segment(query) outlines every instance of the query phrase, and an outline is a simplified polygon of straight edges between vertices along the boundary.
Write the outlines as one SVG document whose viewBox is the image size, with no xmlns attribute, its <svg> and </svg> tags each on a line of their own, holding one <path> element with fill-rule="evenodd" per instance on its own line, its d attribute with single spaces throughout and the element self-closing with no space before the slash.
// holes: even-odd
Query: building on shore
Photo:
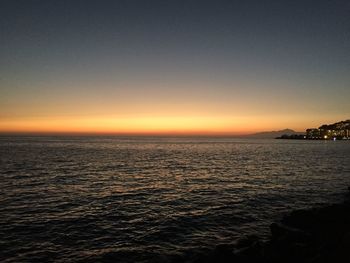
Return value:
<svg viewBox="0 0 350 263">
<path fill-rule="evenodd" d="M 345 120 L 347 121 L 343 121 L 328 125 L 323 125 L 318 128 L 311 128 L 306 130 L 306 139 L 324 139 L 328 140 L 343 139 L 350 139 L 350 120 Z"/>
<path fill-rule="evenodd" d="M 309 139 L 321 139 L 320 130 L 316 128 L 309 128 L 311 129 L 307 129 L 306 132 L 306 138 Z"/>
</svg>

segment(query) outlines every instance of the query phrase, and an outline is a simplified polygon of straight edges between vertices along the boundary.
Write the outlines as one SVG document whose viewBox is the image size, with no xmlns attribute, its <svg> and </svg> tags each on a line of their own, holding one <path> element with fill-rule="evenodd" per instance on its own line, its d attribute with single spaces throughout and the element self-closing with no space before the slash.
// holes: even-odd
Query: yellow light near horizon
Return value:
<svg viewBox="0 0 350 263">
<path fill-rule="evenodd" d="M 9 120 L 0 122 L 1 126 L 0 131 L 33 132 L 85 132 L 108 133 L 218 133 L 231 131 L 242 125 L 243 120 L 225 117 L 206 117 L 190 116 L 186 117 L 180 116 L 178 117 L 135 117 L 123 118 L 111 117 L 59 118 L 43 118 L 19 120 Z"/>
<path fill-rule="evenodd" d="M 233 135 L 237 135 L 257 132 L 261 131 L 278 130 L 285 128 L 292 128 L 302 132 L 304 128 L 295 125 L 291 126 L 293 119 L 285 119 L 283 115 L 261 116 L 254 116 L 240 115 L 238 111 L 236 115 L 200 115 L 190 114 L 186 115 L 182 114 L 177 116 L 170 114 L 157 112 L 157 115 L 139 116 L 96 115 L 92 116 L 68 116 L 34 117 L 0 118 L 0 132 L 10 133 L 14 132 L 47 133 L 68 133 L 131 134 L 194 134 Z M 293 124 L 300 124 L 300 118 L 296 118 Z"/>
</svg>

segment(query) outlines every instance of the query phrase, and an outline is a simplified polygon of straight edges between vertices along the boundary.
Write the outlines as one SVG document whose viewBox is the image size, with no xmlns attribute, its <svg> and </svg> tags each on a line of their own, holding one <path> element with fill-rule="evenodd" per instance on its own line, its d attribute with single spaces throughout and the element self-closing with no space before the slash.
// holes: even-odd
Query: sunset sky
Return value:
<svg viewBox="0 0 350 263">
<path fill-rule="evenodd" d="M 134 134 L 214 134 L 235 135 L 267 130 L 290 128 L 298 131 L 350 118 L 350 1 L 233 1 L 180 1 L 144 1 L 101 1 L 4 0 L 0 4 L 0 132 L 60 132 Z"/>
</svg>

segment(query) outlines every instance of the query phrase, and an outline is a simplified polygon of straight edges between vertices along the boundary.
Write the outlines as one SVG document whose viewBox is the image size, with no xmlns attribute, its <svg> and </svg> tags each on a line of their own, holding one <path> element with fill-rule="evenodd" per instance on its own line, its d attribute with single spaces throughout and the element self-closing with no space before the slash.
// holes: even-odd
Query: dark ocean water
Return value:
<svg viewBox="0 0 350 263">
<path fill-rule="evenodd" d="M 303 208 L 339 200 L 350 182 L 350 141 L 320 141 L 182 138 L 71 137 L 0 137 L 0 262 L 161 262 L 190 259 L 220 243 L 228 243 L 246 234 L 267 235 L 270 223 L 292 209 Z"/>
</svg>

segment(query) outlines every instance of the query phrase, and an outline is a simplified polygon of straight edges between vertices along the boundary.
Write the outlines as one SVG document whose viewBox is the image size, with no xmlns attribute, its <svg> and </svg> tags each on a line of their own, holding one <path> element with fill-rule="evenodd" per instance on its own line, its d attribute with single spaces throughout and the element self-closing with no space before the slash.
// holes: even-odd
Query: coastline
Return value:
<svg viewBox="0 0 350 263">
<path fill-rule="evenodd" d="M 239 263 L 254 262 L 264 263 L 291 262 L 306 263 L 350 262 L 350 186 L 348 190 L 345 195 L 344 201 L 340 203 L 325 205 L 321 207 L 299 210 L 294 210 L 277 221 L 270 225 L 270 236 L 266 242 L 256 236 L 247 236 L 243 237 L 231 244 L 222 244 L 218 245 L 206 255 L 202 255 L 190 262 L 198 263 L 200 262 L 209 263 L 220 262 L 224 263 L 232 262 Z"/>
</svg>

